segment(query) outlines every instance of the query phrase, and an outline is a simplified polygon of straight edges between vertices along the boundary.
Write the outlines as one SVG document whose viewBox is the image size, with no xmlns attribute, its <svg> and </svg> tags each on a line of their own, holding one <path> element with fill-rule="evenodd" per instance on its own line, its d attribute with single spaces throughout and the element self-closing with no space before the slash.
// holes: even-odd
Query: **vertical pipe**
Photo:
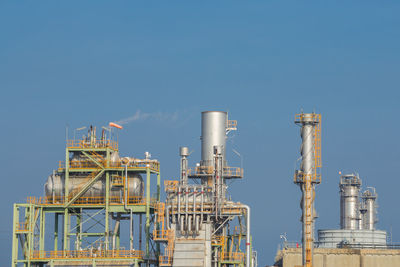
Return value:
<svg viewBox="0 0 400 267">
<path fill-rule="evenodd" d="M 204 204 L 204 188 L 205 187 L 201 186 L 201 212 L 200 216 L 201 216 L 200 220 L 200 224 L 201 226 L 203 222 L 203 218 Z"/>
<path fill-rule="evenodd" d="M 146 223 L 145 227 L 146 239 L 146 258 L 150 257 L 149 256 L 149 252 L 150 246 L 149 248 L 150 236 L 150 200 L 151 202 L 150 195 L 150 167 L 148 164 L 146 167 Z"/>
<path fill-rule="evenodd" d="M 250 215 L 250 207 L 246 205 L 244 205 L 244 209 L 245 208 L 247 212 L 246 213 L 246 267 L 250 267 L 250 256 L 251 258 L 250 251 L 251 242 L 250 237 L 251 239 L 250 232 L 251 234 L 250 228 L 251 224 Z"/>
<path fill-rule="evenodd" d="M 181 158 L 180 162 L 181 178 L 181 184 L 183 185 L 187 185 L 188 179 L 188 172 L 187 174 L 188 168 L 188 162 L 187 158 L 189 155 L 189 151 L 188 147 L 180 147 L 180 154 Z"/>
<path fill-rule="evenodd" d="M 69 150 L 67 146 L 66 151 L 65 167 L 65 171 L 64 190 L 65 190 L 64 195 L 64 203 L 68 203 L 69 189 Z M 68 208 L 64 208 L 64 218 L 63 237 L 63 250 L 65 251 L 69 250 L 68 245 L 69 232 L 68 225 Z"/>
<path fill-rule="evenodd" d="M 189 202 L 188 204 L 189 194 L 189 190 L 188 186 L 186 186 L 185 191 L 185 222 L 187 232 L 188 230 L 188 210 Z"/>
<path fill-rule="evenodd" d="M 141 252 L 142 248 L 142 214 L 139 214 L 139 233 L 138 231 L 139 235 L 139 249 Z"/>
<path fill-rule="evenodd" d="M 161 199 L 161 176 L 159 172 L 157 175 L 157 201 L 160 201 Z"/>
<path fill-rule="evenodd" d="M 79 250 L 81 245 L 80 244 L 82 230 L 81 223 L 81 211 L 80 213 L 76 215 L 76 226 L 77 224 L 76 231 L 76 250 Z M 82 210 L 80 209 L 79 209 L 80 211 Z"/>
<path fill-rule="evenodd" d="M 195 187 L 193 190 L 193 223 L 195 226 L 196 219 L 195 221 L 196 215 L 196 194 L 197 190 Z"/>
<path fill-rule="evenodd" d="M 181 186 L 178 186 L 178 200 L 177 207 L 178 219 L 178 223 L 180 223 L 181 211 L 181 198 L 182 190 Z"/>
<path fill-rule="evenodd" d="M 133 212 L 131 208 L 130 210 L 130 249 L 132 252 L 133 248 Z"/>
</svg>

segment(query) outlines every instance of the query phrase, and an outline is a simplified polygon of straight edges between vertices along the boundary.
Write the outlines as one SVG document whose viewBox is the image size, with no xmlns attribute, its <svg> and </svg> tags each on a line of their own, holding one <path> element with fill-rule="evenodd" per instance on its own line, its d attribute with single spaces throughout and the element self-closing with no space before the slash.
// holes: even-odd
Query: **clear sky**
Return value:
<svg viewBox="0 0 400 267">
<path fill-rule="evenodd" d="M 322 114 L 322 148 L 323 172 L 322 183 L 317 188 L 316 206 L 320 217 L 315 228 L 338 228 L 339 221 L 338 171 L 358 171 L 365 185 L 375 186 L 379 195 L 379 228 L 393 232 L 393 241 L 400 241 L 400 216 L 398 206 L 400 148 L 399 135 L 400 91 L 400 1 L 283 1 L 0 1 L 0 112 L 2 151 L 0 158 L 2 186 L 0 187 L 2 220 L 0 226 L 0 266 L 8 266 L 11 256 L 12 203 L 25 201 L 27 195 L 42 196 L 45 180 L 65 154 L 65 127 L 72 129 L 91 124 L 101 126 L 113 121 L 131 117 L 137 113 L 150 115 L 125 125 L 119 137 L 121 154 L 142 157 L 145 150 L 161 161 L 162 176 L 169 179 L 178 177 L 179 162 L 178 147 L 185 144 L 195 151 L 190 159 L 193 166 L 200 158 L 200 112 L 206 110 L 229 110 L 230 118 L 238 120 L 238 130 L 229 140 L 228 145 L 243 154 L 245 178 L 232 184 L 230 190 L 234 199 L 252 206 L 252 230 L 255 249 L 259 254 L 260 266 L 272 263 L 280 240 L 279 235 L 286 232 L 289 240 L 300 240 L 300 189 L 292 183 L 295 162 L 299 155 L 300 138 L 298 127 L 293 124 L 294 114 L 303 108 L 305 112 L 316 111 Z M 240 160 L 232 151 L 228 152 L 230 165 L 240 165 Z"/>
</svg>

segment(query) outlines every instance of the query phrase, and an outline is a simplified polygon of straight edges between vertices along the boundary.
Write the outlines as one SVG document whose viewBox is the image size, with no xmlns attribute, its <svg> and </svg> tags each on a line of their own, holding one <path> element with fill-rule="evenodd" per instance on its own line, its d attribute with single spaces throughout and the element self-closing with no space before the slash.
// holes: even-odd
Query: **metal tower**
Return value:
<svg viewBox="0 0 400 267">
<path fill-rule="evenodd" d="M 314 220 L 316 216 L 314 207 L 315 191 L 315 185 L 320 183 L 321 179 L 320 169 L 322 164 L 321 163 L 321 118 L 320 114 L 310 113 L 303 113 L 295 115 L 295 123 L 301 127 L 301 136 L 302 140 L 301 151 L 301 161 L 300 170 L 296 170 L 294 178 L 294 182 L 299 185 L 302 192 L 302 201 L 301 199 L 302 215 L 302 263 L 304 267 L 312 267 L 313 265 L 314 228 Z"/>
<path fill-rule="evenodd" d="M 188 167 L 189 148 L 185 147 L 180 147 L 181 167 L 179 180 L 164 181 L 167 198 L 166 203 L 160 203 L 156 211 L 157 217 L 157 223 L 161 226 L 153 235 L 155 240 L 165 244 L 165 254 L 159 258 L 160 266 L 201 266 L 205 267 L 218 266 L 254 267 L 256 262 L 255 254 L 252 250 L 250 231 L 250 209 L 247 205 L 229 200 L 227 180 L 243 178 L 243 168 L 229 167 L 225 157 L 226 151 L 226 140 L 228 132 L 236 130 L 237 122 L 228 119 L 228 113 L 219 111 L 207 111 L 202 113 L 201 149 L 201 161 L 193 168 Z"/>
</svg>

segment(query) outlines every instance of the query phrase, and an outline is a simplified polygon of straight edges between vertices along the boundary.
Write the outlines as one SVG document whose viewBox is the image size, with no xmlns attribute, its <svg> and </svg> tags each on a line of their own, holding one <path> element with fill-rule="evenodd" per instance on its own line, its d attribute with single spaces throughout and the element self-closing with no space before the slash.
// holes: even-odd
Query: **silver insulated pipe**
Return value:
<svg viewBox="0 0 400 267">
<path fill-rule="evenodd" d="M 300 151 L 301 155 L 301 159 L 300 170 L 296 171 L 295 178 L 295 182 L 300 186 L 302 193 L 301 203 L 302 215 L 302 260 L 303 266 L 311 266 L 313 259 L 314 235 L 314 222 L 316 215 L 314 207 L 315 189 L 315 184 L 319 183 L 317 168 L 320 168 L 320 115 L 313 113 L 302 113 L 296 115 L 295 123 L 301 127 L 300 131 L 302 142 Z"/>
<path fill-rule="evenodd" d="M 218 146 L 222 147 L 222 161 L 224 166 L 226 166 L 225 149 L 226 151 L 226 134 L 228 121 L 228 117 L 227 112 L 217 111 L 206 111 L 202 113 L 202 119 L 201 142 L 201 159 L 200 166 L 213 166 L 214 152 L 214 147 Z"/>
<path fill-rule="evenodd" d="M 360 210 L 359 203 L 359 193 L 361 185 L 361 180 L 358 175 L 354 174 L 341 175 L 339 187 L 340 189 L 340 223 L 341 229 L 357 230 L 360 229 L 360 216 L 359 212 Z"/>
</svg>

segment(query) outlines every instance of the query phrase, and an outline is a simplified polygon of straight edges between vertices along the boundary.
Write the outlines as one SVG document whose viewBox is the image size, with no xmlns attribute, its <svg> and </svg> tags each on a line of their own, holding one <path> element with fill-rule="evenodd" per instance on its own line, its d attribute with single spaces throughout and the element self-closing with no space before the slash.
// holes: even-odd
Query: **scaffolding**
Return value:
<svg viewBox="0 0 400 267">
<path fill-rule="evenodd" d="M 119 159 L 114 157 L 118 151 L 118 142 L 104 138 L 104 133 L 101 139 L 96 139 L 95 128 L 91 127 L 87 137 L 80 140 L 70 140 L 66 142 L 65 161 L 58 164 L 57 175 L 64 177 L 62 183 L 63 189 L 61 194 L 56 191 L 51 194 L 41 197 L 28 197 L 26 203 L 14 204 L 13 217 L 12 266 L 54 266 L 62 264 L 71 265 L 130 265 L 138 266 L 143 263 L 149 266 L 158 264 L 159 246 L 153 243 L 151 232 L 153 225 L 154 215 L 157 205 L 160 200 L 160 165 L 157 160 L 128 158 Z M 143 188 L 141 195 L 130 195 L 129 175 L 145 175 L 142 181 Z M 121 236 L 121 225 L 123 220 L 129 221 L 129 250 L 121 245 Z M 93 196 L 96 191 L 95 185 L 101 182 L 104 188 L 103 193 Z M 135 241 L 138 246 L 134 247 L 134 221 L 137 221 L 139 226 L 136 232 L 138 236 Z M 52 230 L 47 231 L 46 226 L 51 224 L 50 219 L 54 219 Z M 79 182 L 71 186 L 74 177 L 79 177 Z M 142 216 L 145 220 L 144 229 L 142 223 Z M 142 231 L 145 237 L 142 243 Z M 156 191 L 152 196 L 151 191 Z"/>
</svg>

